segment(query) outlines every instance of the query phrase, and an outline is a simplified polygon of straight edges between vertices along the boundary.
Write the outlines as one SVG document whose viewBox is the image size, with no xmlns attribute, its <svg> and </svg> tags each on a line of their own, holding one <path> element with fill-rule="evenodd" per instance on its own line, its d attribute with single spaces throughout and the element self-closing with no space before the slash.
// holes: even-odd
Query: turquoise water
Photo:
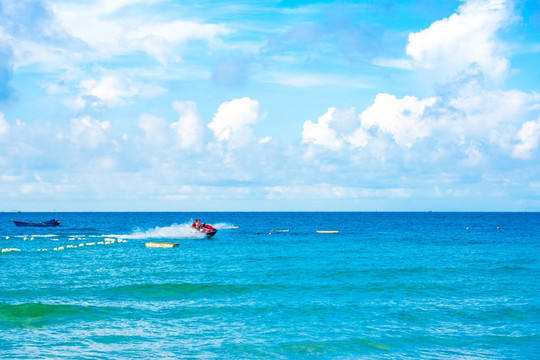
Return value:
<svg viewBox="0 0 540 360">
<path fill-rule="evenodd" d="M 323 358 L 328 359 L 540 359 L 540 213 L 309 213 L 0 213 L 0 249 L 20 249 L 0 254 L 0 357 L 7 359 L 52 358 L 86 359 L 211 358 L 259 359 Z M 204 239 L 191 232 L 188 225 L 197 217 L 220 229 L 213 239 Z M 55 217 L 64 225 L 59 228 L 16 228 L 10 219 L 41 221 Z M 178 248 L 150 249 L 144 246 L 149 241 L 179 242 Z M 339 234 L 319 234 L 315 230 L 339 230 Z M 127 241 L 105 244 L 105 238 Z"/>
</svg>

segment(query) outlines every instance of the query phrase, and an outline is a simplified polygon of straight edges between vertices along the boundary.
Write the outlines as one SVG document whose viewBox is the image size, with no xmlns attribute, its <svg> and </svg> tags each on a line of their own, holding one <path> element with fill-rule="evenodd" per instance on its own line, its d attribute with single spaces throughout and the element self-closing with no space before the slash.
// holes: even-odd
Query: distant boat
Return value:
<svg viewBox="0 0 540 360">
<path fill-rule="evenodd" d="M 24 221 L 12 220 L 18 228 L 19 227 L 51 227 L 60 226 L 60 221 L 53 219 L 50 220 L 41 222 L 32 222 Z"/>
</svg>

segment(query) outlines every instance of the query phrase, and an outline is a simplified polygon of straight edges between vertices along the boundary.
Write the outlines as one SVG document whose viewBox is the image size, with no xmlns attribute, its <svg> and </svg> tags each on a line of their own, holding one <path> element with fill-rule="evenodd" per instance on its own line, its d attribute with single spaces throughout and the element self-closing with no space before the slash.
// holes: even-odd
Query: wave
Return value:
<svg viewBox="0 0 540 360">
<path fill-rule="evenodd" d="M 76 305 L 55 304 L 33 303 L 11 304 L 0 302 L 0 330 L 6 330 L 20 328 L 38 328 L 50 325 L 56 325 L 59 323 L 85 320 L 92 321 L 103 319 L 107 319 L 120 313 L 123 309 L 115 307 L 103 307 Z"/>
<path fill-rule="evenodd" d="M 134 233 L 125 235 L 103 235 L 106 236 L 120 237 L 126 239 L 181 239 L 185 238 L 196 239 L 200 239 L 205 238 L 205 235 L 199 232 L 192 231 L 191 222 L 180 224 L 175 223 L 169 226 L 161 227 L 158 226 L 148 230 L 136 230 Z M 230 229 L 235 229 L 239 227 L 229 223 L 218 223 L 210 225 L 219 230 Z"/>
<path fill-rule="evenodd" d="M 114 236 L 121 237 L 125 239 L 170 239 L 193 238 L 198 239 L 203 238 L 206 236 L 199 232 L 193 232 L 190 223 L 180 224 L 175 223 L 169 226 L 163 227 L 157 227 L 144 231 L 138 230 L 131 234 L 125 235 L 111 235 Z"/>
<path fill-rule="evenodd" d="M 211 224 L 213 227 L 219 230 L 232 229 L 236 229 L 240 227 L 233 224 L 227 223 L 217 223 L 215 224 Z"/>
<path fill-rule="evenodd" d="M 228 296 L 238 295 L 243 293 L 247 293 L 255 291 L 259 291 L 265 286 L 257 285 L 218 284 L 206 283 L 174 283 L 152 284 L 147 283 L 145 284 L 139 284 L 125 285 L 113 288 L 104 289 L 103 293 L 117 298 L 122 297 L 144 299 L 176 299 L 188 297 Z"/>
</svg>

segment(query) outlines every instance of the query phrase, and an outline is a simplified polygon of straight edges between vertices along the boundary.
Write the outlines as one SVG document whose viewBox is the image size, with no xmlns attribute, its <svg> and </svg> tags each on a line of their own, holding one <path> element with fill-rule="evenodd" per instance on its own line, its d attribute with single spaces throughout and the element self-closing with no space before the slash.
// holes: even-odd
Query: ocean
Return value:
<svg viewBox="0 0 540 360">
<path fill-rule="evenodd" d="M 60 213 L 0 213 L 0 307 L 0 359 L 353 359 L 540 359 L 540 213 L 487 213 L 241 212 L 171 213 L 146 212 Z M 197 217 L 220 230 L 210 240 L 191 232 L 190 225 Z M 11 220 L 45 221 L 55 217 L 63 226 L 55 228 L 16 227 Z M 178 242 L 175 248 L 145 248 L 147 242 Z M 317 233 L 318 229 L 339 233 Z"/>
</svg>

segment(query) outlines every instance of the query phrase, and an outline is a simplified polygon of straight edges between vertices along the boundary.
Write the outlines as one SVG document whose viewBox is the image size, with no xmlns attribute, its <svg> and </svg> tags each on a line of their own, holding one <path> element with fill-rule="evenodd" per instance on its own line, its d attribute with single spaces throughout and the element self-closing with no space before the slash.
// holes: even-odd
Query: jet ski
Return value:
<svg viewBox="0 0 540 360">
<path fill-rule="evenodd" d="M 197 221 L 192 224 L 192 230 L 197 232 L 197 231 L 202 233 L 208 238 L 210 238 L 216 234 L 218 230 L 208 224 L 202 223 L 199 222 L 197 227 Z"/>
</svg>

